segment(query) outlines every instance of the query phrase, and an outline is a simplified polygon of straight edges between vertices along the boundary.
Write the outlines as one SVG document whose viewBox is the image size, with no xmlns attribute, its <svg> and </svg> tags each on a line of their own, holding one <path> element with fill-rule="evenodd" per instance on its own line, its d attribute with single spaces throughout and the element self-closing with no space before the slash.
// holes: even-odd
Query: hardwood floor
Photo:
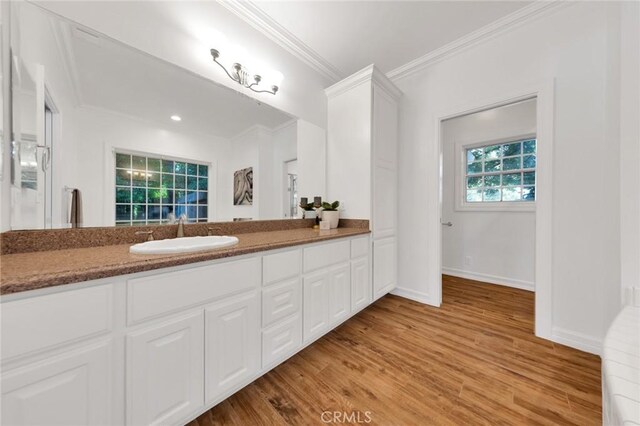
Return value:
<svg viewBox="0 0 640 426">
<path fill-rule="evenodd" d="M 438 309 L 395 296 L 386 296 L 329 334 L 190 423 L 189 426 L 280 424 L 306 425 L 325 424 L 337 413 L 335 420 L 385 425 L 414 425 L 447 424 L 453 425 L 498 424 L 510 425 L 533 424 L 588 425 L 601 423 L 600 358 L 533 336 L 534 298 L 530 292 L 443 276 L 443 306 Z"/>
</svg>

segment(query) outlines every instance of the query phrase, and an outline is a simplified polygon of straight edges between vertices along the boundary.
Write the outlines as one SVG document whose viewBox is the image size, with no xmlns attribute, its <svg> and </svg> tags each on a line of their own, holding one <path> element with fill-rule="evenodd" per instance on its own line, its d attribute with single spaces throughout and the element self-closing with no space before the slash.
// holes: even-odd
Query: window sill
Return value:
<svg viewBox="0 0 640 426">
<path fill-rule="evenodd" d="M 535 202 L 515 202 L 507 204 L 503 202 L 498 203 L 463 203 L 455 206 L 455 211 L 466 212 L 464 211 L 473 212 L 535 212 Z"/>
</svg>

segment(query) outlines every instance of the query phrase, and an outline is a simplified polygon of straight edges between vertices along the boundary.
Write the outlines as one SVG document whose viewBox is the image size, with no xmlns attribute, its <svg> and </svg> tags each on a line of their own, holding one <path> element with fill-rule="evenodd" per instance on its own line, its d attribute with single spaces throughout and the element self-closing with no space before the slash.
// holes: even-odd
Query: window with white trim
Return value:
<svg viewBox="0 0 640 426">
<path fill-rule="evenodd" d="M 531 203 L 535 201 L 536 179 L 536 150 L 537 140 L 532 138 L 517 140 L 463 148 L 466 161 L 464 172 L 464 202 L 468 205 L 490 203 Z"/>
<path fill-rule="evenodd" d="M 115 226 L 121 226 L 159 224 L 173 216 L 177 218 L 185 213 L 188 222 L 207 222 L 208 218 L 209 197 L 208 196 L 209 164 L 189 160 L 164 158 L 159 156 L 122 152 L 115 152 Z"/>
</svg>

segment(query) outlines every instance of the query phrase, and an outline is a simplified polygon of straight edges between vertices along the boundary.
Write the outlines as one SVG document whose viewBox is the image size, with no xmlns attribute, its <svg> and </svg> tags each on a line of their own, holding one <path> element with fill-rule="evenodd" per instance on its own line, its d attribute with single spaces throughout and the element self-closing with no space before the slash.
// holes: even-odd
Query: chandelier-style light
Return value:
<svg viewBox="0 0 640 426">
<path fill-rule="evenodd" d="M 253 77 L 253 82 L 249 83 L 249 74 L 240 63 L 233 63 L 233 72 L 229 72 L 223 64 L 219 62 L 220 52 L 216 49 L 211 49 L 210 52 L 214 62 L 220 66 L 232 80 L 246 88 L 247 88 L 257 93 L 269 93 L 275 95 L 279 89 L 277 85 L 272 85 L 270 90 L 259 90 L 257 87 L 263 78 L 256 73 Z"/>
</svg>

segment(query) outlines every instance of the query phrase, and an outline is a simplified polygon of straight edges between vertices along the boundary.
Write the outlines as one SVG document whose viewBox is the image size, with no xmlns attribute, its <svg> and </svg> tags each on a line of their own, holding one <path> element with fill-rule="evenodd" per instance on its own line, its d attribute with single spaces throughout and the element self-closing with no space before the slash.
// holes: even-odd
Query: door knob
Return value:
<svg viewBox="0 0 640 426">
<path fill-rule="evenodd" d="M 452 222 L 448 221 L 450 222 L 441 222 L 441 225 L 449 227 L 452 227 L 453 226 Z"/>
</svg>

